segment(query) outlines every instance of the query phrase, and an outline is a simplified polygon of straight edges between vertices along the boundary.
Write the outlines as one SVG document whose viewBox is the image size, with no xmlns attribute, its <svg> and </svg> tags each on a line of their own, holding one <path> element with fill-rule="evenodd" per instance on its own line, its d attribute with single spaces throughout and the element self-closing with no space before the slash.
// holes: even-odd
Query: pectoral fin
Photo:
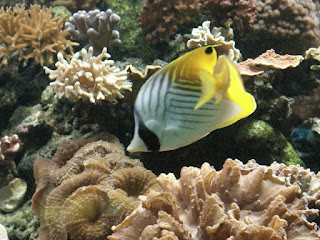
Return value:
<svg viewBox="0 0 320 240">
<path fill-rule="evenodd" d="M 201 85 L 201 94 L 197 104 L 194 109 L 196 110 L 209 101 L 214 98 L 215 98 L 215 104 L 218 104 L 222 99 L 230 84 L 230 74 L 227 62 L 225 61 L 228 61 L 225 56 L 220 56 L 214 68 L 214 73 L 212 77 L 208 72 L 207 72 L 203 70 L 200 70 L 199 77 L 200 75 Z"/>
</svg>

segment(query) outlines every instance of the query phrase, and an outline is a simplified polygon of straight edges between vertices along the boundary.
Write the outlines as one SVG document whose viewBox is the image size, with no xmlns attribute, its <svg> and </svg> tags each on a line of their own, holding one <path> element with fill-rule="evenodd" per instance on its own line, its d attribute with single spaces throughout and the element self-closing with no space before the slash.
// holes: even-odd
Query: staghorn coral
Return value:
<svg viewBox="0 0 320 240">
<path fill-rule="evenodd" d="M 112 46 L 120 44 L 119 33 L 117 30 L 114 30 L 115 25 L 119 24 L 120 18 L 117 14 L 113 13 L 111 9 L 105 11 L 101 11 L 97 9 L 87 13 L 86 11 L 79 11 L 69 18 L 69 22 L 65 22 L 65 28 L 70 32 L 72 40 L 88 40 L 89 42 L 86 48 L 92 45 L 95 54 L 101 52 L 104 46 L 111 50 Z"/>
<path fill-rule="evenodd" d="M 157 1 L 149 0 L 144 0 L 144 4 L 143 9 L 138 20 L 139 25 L 146 34 L 146 39 L 154 45 L 160 42 L 168 42 L 170 37 L 174 34 L 178 32 L 179 26 L 196 22 L 199 15 L 198 12 L 198 0 L 155 0 Z"/>
<path fill-rule="evenodd" d="M 37 185 L 37 189 L 32 199 L 32 208 L 34 212 L 40 219 L 39 239 L 54 239 L 61 240 L 69 238 L 79 240 L 84 239 L 105 239 L 111 232 L 111 226 L 119 223 L 139 205 L 138 196 L 161 188 L 156 181 L 156 176 L 150 171 L 145 169 L 140 161 L 130 159 L 124 155 L 124 150 L 117 138 L 109 134 L 102 136 L 104 140 L 89 142 L 98 138 L 86 139 L 61 145 L 51 160 L 40 158 L 34 162 L 34 173 Z"/>
<path fill-rule="evenodd" d="M 262 73 L 269 67 L 276 69 L 285 69 L 289 67 L 297 67 L 302 61 L 304 59 L 302 55 L 291 55 L 287 54 L 283 55 L 276 54 L 274 50 L 270 49 L 256 58 L 254 59 L 248 59 L 244 61 L 237 64 L 239 70 L 241 75 L 252 76 L 257 75 Z"/>
<path fill-rule="evenodd" d="M 104 48 L 101 54 L 95 57 L 93 55 L 93 49 L 91 46 L 89 50 L 83 49 L 79 52 L 73 55 L 70 63 L 66 61 L 61 53 L 57 53 L 58 60 L 56 64 L 57 70 L 52 70 L 47 67 L 44 67 L 46 73 L 49 74 L 49 78 L 56 81 L 49 84 L 53 86 L 56 93 L 55 97 L 59 98 L 66 97 L 73 100 L 83 99 L 95 103 L 105 99 L 111 102 L 117 102 L 116 98 L 123 98 L 123 90 L 131 90 L 132 83 L 127 80 L 127 71 L 120 71 L 120 69 L 111 65 L 115 62 L 107 59 L 111 57 L 107 52 L 107 48 Z M 81 54 L 82 60 L 80 59 L 80 52 Z M 106 61 L 102 59 L 107 58 Z"/>
<path fill-rule="evenodd" d="M 246 31 L 256 20 L 258 9 L 257 9 L 259 1 L 255 0 L 199 0 L 200 4 L 199 11 L 209 19 L 213 23 L 216 25 L 230 26 L 232 24 L 233 28 L 242 31 Z"/>
<path fill-rule="evenodd" d="M 120 224 L 112 228 L 114 232 L 107 240 L 163 239 L 235 239 L 240 240 L 255 239 L 290 240 L 297 239 L 314 240 L 319 239 L 320 233 L 316 223 L 311 222 L 318 216 L 320 204 L 320 174 L 316 174 L 297 165 L 286 166 L 275 162 L 269 167 L 257 164 L 253 159 L 246 164 L 236 160 L 227 159 L 221 171 L 217 171 L 206 162 L 200 168 L 190 167 L 182 167 L 180 179 L 176 179 L 173 174 L 162 174 L 156 179 L 163 188 L 163 192 L 154 192 L 146 196 L 141 196 L 142 201 L 138 208 Z"/>
<path fill-rule="evenodd" d="M 189 39 L 187 43 L 187 48 L 194 48 L 206 45 L 218 45 L 216 48 L 219 54 L 223 54 L 228 56 L 232 60 L 236 62 L 237 61 L 241 60 L 241 54 L 239 49 L 235 48 L 235 42 L 231 39 L 233 39 L 233 32 L 232 28 L 221 28 L 214 27 L 210 32 L 210 21 L 206 21 L 202 23 L 202 25 L 197 28 L 193 28 L 192 33 L 193 38 Z"/>
<path fill-rule="evenodd" d="M 14 165 L 14 157 L 17 153 L 18 152 L 22 150 L 23 144 L 18 135 L 16 134 L 11 135 L 13 136 L 5 136 L 0 139 L 0 166 L 11 166 L 13 163 Z"/>
<path fill-rule="evenodd" d="M 59 19 L 57 16 L 52 16 L 51 12 L 51 8 L 41 7 L 37 5 L 31 5 L 29 10 L 17 7 L 4 9 L 0 8 L 0 53 L 1 65 L 7 64 L 14 52 L 18 51 L 18 57 L 19 61 L 23 61 L 23 64 L 26 65 L 29 59 L 33 59 L 43 66 L 45 64 L 49 65 L 53 63 L 55 53 L 60 52 L 65 57 L 69 57 L 68 53 L 73 54 L 72 46 L 78 45 L 78 43 L 72 42 L 66 38 L 69 34 L 68 30 L 63 30 L 63 25 L 65 18 L 65 16 Z"/>
</svg>

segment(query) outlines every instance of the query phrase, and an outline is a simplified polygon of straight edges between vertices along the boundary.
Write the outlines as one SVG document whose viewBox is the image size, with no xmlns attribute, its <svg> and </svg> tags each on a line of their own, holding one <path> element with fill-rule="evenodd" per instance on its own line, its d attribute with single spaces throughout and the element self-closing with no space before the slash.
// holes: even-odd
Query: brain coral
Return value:
<svg viewBox="0 0 320 240">
<path fill-rule="evenodd" d="M 38 5 L 31 5 L 29 10 L 18 7 L 3 9 L 5 8 L 0 8 L 0 55 L 1 65 L 7 64 L 14 52 L 18 51 L 18 58 L 25 66 L 30 58 L 43 65 L 45 64 L 49 65 L 53 63 L 54 55 L 59 51 L 64 57 L 69 57 L 68 53 L 73 54 L 72 46 L 79 44 L 66 39 L 69 34 L 68 30 L 63 30 L 63 26 L 66 16 L 60 18 L 57 16 L 52 16 L 51 8 L 41 7 Z"/>
<path fill-rule="evenodd" d="M 180 179 L 176 179 L 173 174 L 162 174 L 156 179 L 163 188 L 163 192 L 154 192 L 146 196 L 141 197 L 142 201 L 138 208 L 121 223 L 113 228 L 114 233 L 107 238 L 111 240 L 129 240 L 142 239 L 146 240 L 167 239 L 207 239 L 216 240 L 229 239 L 246 240 L 250 239 L 291 240 L 296 239 L 315 240 L 320 238 L 320 229 L 313 220 L 319 215 L 320 199 L 320 173 L 316 174 L 297 165 L 287 166 L 275 162 L 270 167 L 261 165 L 252 160 L 245 164 L 237 160 L 227 159 L 221 171 L 217 171 L 206 162 L 200 168 L 190 167 L 182 167 Z"/>
<path fill-rule="evenodd" d="M 124 154 L 124 148 L 113 135 L 105 135 L 104 140 L 89 142 L 97 139 L 87 139 L 69 143 L 66 142 L 60 146 L 51 160 L 39 158 L 34 162 L 34 173 L 37 185 L 37 189 L 32 199 L 32 209 L 40 218 L 39 240 L 44 239 L 62 240 L 70 238 L 79 240 L 86 239 L 105 239 L 111 232 L 111 226 L 119 223 L 136 208 L 139 202 L 137 196 L 148 193 L 151 189 L 156 190 L 160 189 L 155 176 L 151 171 L 145 169 L 140 161 L 127 158 Z"/>
<path fill-rule="evenodd" d="M 93 55 L 93 48 L 90 46 L 88 52 L 85 48 L 73 55 L 70 63 L 64 59 L 62 54 L 58 52 L 58 62 L 55 64 L 57 68 L 56 70 L 52 70 L 45 66 L 44 68 L 50 79 L 55 81 L 49 84 L 54 87 L 57 99 L 58 98 L 66 97 L 73 100 L 83 99 L 95 103 L 105 99 L 112 102 L 117 102 L 116 98 L 123 98 L 123 91 L 127 90 L 131 91 L 132 83 L 127 80 L 127 72 L 113 66 L 114 61 L 107 59 L 111 57 L 106 48 L 103 49 L 101 54 L 95 57 Z M 80 59 L 80 52 L 82 60 Z"/>
</svg>

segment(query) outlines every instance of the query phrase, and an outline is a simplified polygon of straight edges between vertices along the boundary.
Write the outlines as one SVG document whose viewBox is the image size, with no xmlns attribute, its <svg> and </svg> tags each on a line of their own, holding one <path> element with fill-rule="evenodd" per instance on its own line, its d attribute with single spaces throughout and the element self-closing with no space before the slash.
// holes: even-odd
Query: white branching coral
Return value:
<svg viewBox="0 0 320 240">
<path fill-rule="evenodd" d="M 132 83 L 127 80 L 127 71 L 120 71 L 120 69 L 113 66 L 114 61 L 109 59 L 111 56 L 107 53 L 107 49 L 103 48 L 101 54 L 95 57 L 93 55 L 93 49 L 91 46 L 88 50 L 84 49 L 74 54 L 70 62 L 64 59 L 63 54 L 59 53 L 57 54 L 58 60 L 55 65 L 58 69 L 54 70 L 47 68 L 49 67 L 44 67 L 46 73 L 49 74 L 50 79 L 56 81 L 49 83 L 53 87 L 56 93 L 56 97 L 59 98 L 66 97 L 73 100 L 83 99 L 84 100 L 88 100 L 93 103 L 103 100 L 107 100 L 111 102 L 117 102 L 116 98 L 124 98 L 123 94 L 124 90 L 132 91 Z M 80 58 L 81 55 L 82 61 Z"/>
<path fill-rule="evenodd" d="M 229 28 L 215 27 L 210 32 L 210 21 L 206 21 L 202 23 L 202 25 L 197 28 L 193 28 L 192 33 L 193 38 L 189 39 L 187 43 L 187 47 L 192 49 L 198 47 L 206 45 L 217 45 L 217 49 L 220 53 L 228 56 L 232 60 L 236 62 L 241 60 L 241 54 L 239 50 L 235 46 L 235 42 L 232 40 L 234 36 L 233 33 L 233 29 Z"/>
</svg>

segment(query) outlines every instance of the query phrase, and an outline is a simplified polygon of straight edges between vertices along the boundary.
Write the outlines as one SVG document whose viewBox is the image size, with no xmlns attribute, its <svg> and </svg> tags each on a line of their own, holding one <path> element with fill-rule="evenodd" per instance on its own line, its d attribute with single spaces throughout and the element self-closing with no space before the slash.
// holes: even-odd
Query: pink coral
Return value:
<svg viewBox="0 0 320 240">
<path fill-rule="evenodd" d="M 17 152 L 21 151 L 23 144 L 18 135 L 16 134 L 11 135 L 13 136 L 5 136 L 0 139 L 0 165 L 7 166 L 9 166 L 13 164 L 14 157 Z"/>
</svg>

